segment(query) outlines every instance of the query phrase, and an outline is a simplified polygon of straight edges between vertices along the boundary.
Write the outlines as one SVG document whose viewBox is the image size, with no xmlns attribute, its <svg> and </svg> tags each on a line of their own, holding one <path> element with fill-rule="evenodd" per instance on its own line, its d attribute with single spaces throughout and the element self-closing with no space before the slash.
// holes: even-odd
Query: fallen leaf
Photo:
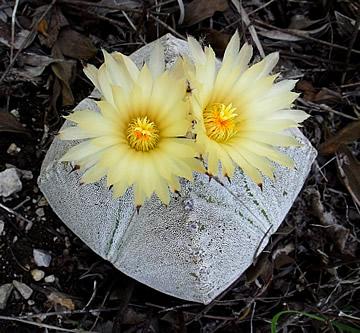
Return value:
<svg viewBox="0 0 360 333">
<path fill-rule="evenodd" d="M 97 51 L 96 47 L 93 44 L 90 39 L 76 31 L 70 28 L 61 30 L 56 43 L 59 50 L 63 55 L 76 59 L 83 60 L 88 60 L 92 58 L 96 55 Z"/>
<path fill-rule="evenodd" d="M 346 145 L 341 145 L 338 149 L 339 153 L 337 155 L 337 160 L 336 158 L 337 164 L 338 174 L 341 181 L 347 189 L 352 197 L 356 204 L 360 206 L 360 164 L 351 151 Z"/>
<path fill-rule="evenodd" d="M 345 144 L 349 144 L 355 141 L 360 138 L 360 120 L 358 120 L 350 123 L 339 131 L 338 133 L 320 145 L 318 150 L 319 154 L 323 155 L 335 153 L 339 147 Z"/>
<path fill-rule="evenodd" d="M 297 83 L 296 88 L 296 89 L 302 91 L 303 93 L 303 99 L 307 101 L 313 101 L 316 94 L 317 90 L 310 81 L 305 80 L 301 80 Z"/>
<path fill-rule="evenodd" d="M 217 10 L 221 12 L 227 10 L 229 7 L 227 0 L 194 0 L 185 6 L 185 17 L 184 21 L 183 26 L 190 26 L 200 22 L 207 18 L 212 17 Z"/>
<path fill-rule="evenodd" d="M 280 31 L 274 30 L 260 30 L 259 28 L 258 34 L 265 37 L 276 40 L 287 41 L 299 41 L 303 40 L 303 38 Z"/>
<path fill-rule="evenodd" d="M 324 87 L 319 90 L 314 97 L 313 102 L 321 104 L 323 103 L 328 105 L 332 105 L 336 104 L 343 103 L 342 95 L 337 92 Z"/>
<path fill-rule="evenodd" d="M 0 110 L 0 132 L 9 132 L 23 134 L 29 135 L 28 133 L 18 120 L 9 112 L 2 110 Z"/>
<path fill-rule="evenodd" d="M 321 201 L 321 197 L 319 191 L 314 188 L 309 188 L 308 191 L 310 195 L 310 203 L 312 208 L 312 212 L 319 220 L 320 224 L 326 227 L 325 230 L 334 243 L 342 253 L 346 252 L 345 247 L 348 237 L 350 233 L 349 229 L 348 229 L 337 223 L 336 217 L 334 216 L 333 211 L 327 211 Z"/>
<path fill-rule="evenodd" d="M 340 29 L 341 35 L 345 37 L 349 37 L 353 34 L 356 21 L 356 20 L 350 18 L 344 15 L 337 11 L 334 11 L 336 19 L 336 21 Z"/>
<path fill-rule="evenodd" d="M 9 24 L 7 24 L 0 20 L 0 42 L 10 48 L 11 46 L 11 30 Z M 30 33 L 30 31 L 25 29 L 22 29 L 15 34 L 14 47 L 14 49 L 19 49 L 27 38 Z M 33 41 L 36 35 L 37 34 L 33 34 L 24 47 L 24 49 L 28 47 Z"/>
<path fill-rule="evenodd" d="M 52 70 L 61 83 L 62 106 L 74 105 L 74 98 L 72 93 L 71 86 L 75 78 L 76 65 L 76 61 L 72 60 L 64 60 L 64 61 L 52 64 L 51 65 Z M 63 58 L 56 42 L 52 49 L 51 53 L 53 57 L 58 58 Z"/>
<path fill-rule="evenodd" d="M 71 311 L 75 309 L 75 304 L 71 298 L 69 298 L 69 296 L 62 293 L 53 291 L 48 295 L 47 296 L 48 300 L 53 303 L 58 304 L 64 307 Z"/>
<path fill-rule="evenodd" d="M 24 53 L 18 57 L 17 63 L 19 66 L 18 68 L 14 68 L 11 70 L 11 74 L 16 75 L 18 80 L 23 80 L 27 81 L 32 80 L 42 74 L 46 67 L 52 63 L 62 61 L 64 60 L 62 59 L 39 55 L 34 53 Z"/>
<path fill-rule="evenodd" d="M 54 9 L 48 14 L 49 18 L 45 18 L 48 23 L 47 29 L 45 32 L 45 36 L 39 34 L 38 36 L 41 44 L 46 46 L 50 48 L 54 45 L 57 40 L 60 29 L 69 25 L 69 23 L 63 14 L 59 6 L 54 6 Z M 40 15 L 42 15 L 43 11 L 47 9 L 48 5 L 39 7 L 36 11 L 33 18 L 33 22 L 37 20 Z"/>
<path fill-rule="evenodd" d="M 200 37 L 205 36 L 205 40 L 206 44 L 210 44 L 218 57 L 221 57 L 224 53 L 226 47 L 231 37 L 231 35 L 220 32 L 214 29 L 208 28 L 201 28 L 194 32 L 194 35 Z"/>
<path fill-rule="evenodd" d="M 303 97 L 305 100 L 320 104 L 324 104 L 331 105 L 336 104 L 343 103 L 342 95 L 337 92 L 324 87 L 320 89 L 314 87 L 310 81 L 302 80 L 297 83 L 296 89 L 303 91 Z"/>
<path fill-rule="evenodd" d="M 315 24 L 322 22 L 326 22 L 327 19 L 326 18 L 324 19 L 312 20 L 307 17 L 307 16 L 300 14 L 299 14 L 291 17 L 289 26 L 287 27 L 290 29 L 305 29 Z"/>
<path fill-rule="evenodd" d="M 126 8 L 138 8 L 143 6 L 143 2 L 140 0 L 102 0 L 96 3 L 99 5 L 99 6 L 89 7 L 89 12 L 102 15 L 103 16 L 105 16 L 110 13 L 114 13 L 119 11 L 120 10 L 126 10 Z M 114 8 L 106 8 L 107 5 L 114 6 Z M 103 5 L 104 5 L 104 7 L 100 6 Z"/>
<path fill-rule="evenodd" d="M 300 41 L 305 39 L 302 37 L 317 37 L 322 35 L 327 32 L 329 28 L 329 24 L 325 23 L 324 25 L 316 29 L 311 30 L 289 29 L 285 29 L 282 31 L 278 31 L 262 29 L 263 30 L 258 31 L 259 34 L 265 37 L 267 37 L 271 39 L 279 40 L 292 41 Z"/>
</svg>

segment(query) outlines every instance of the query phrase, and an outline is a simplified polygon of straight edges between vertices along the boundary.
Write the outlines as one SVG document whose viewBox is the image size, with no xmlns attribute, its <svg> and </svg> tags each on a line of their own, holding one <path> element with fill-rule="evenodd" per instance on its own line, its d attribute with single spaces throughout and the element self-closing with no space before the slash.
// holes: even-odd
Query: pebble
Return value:
<svg viewBox="0 0 360 333">
<path fill-rule="evenodd" d="M 35 281 L 39 281 L 44 278 L 45 274 L 44 271 L 37 269 L 33 269 L 31 272 L 32 276 Z"/>
<path fill-rule="evenodd" d="M 12 283 L 8 283 L 1 286 L 0 287 L 0 310 L 4 310 L 6 306 L 7 302 L 13 288 L 13 284 Z"/>
<path fill-rule="evenodd" d="M 20 191 L 22 188 L 22 183 L 20 179 L 19 175 L 16 169 L 14 168 L 10 168 L 0 172 L 0 196 L 7 197 L 15 193 Z"/>
<path fill-rule="evenodd" d="M 44 208 L 37 208 L 35 212 L 37 216 L 41 217 L 45 216 L 45 213 Z"/>
<path fill-rule="evenodd" d="M 7 153 L 10 155 L 14 155 L 20 152 L 21 150 L 22 149 L 15 144 L 16 143 L 11 143 L 7 150 Z"/>
<path fill-rule="evenodd" d="M 22 296 L 25 299 L 29 299 L 31 295 L 33 292 L 33 290 L 28 286 L 24 283 L 17 281 L 18 280 L 13 280 L 13 284 L 18 291 Z"/>
<path fill-rule="evenodd" d="M 48 275 L 50 276 L 46 276 L 44 280 L 46 283 L 51 283 L 55 282 L 55 276 L 53 275 Z"/>
<path fill-rule="evenodd" d="M 33 252 L 34 259 L 35 263 L 38 267 L 49 267 L 52 259 L 50 254 L 47 252 L 43 250 L 38 249 L 34 249 Z"/>
<path fill-rule="evenodd" d="M 18 109 L 14 109 L 10 111 L 11 114 L 19 120 L 20 119 L 20 115 Z"/>
<path fill-rule="evenodd" d="M 4 226 L 5 224 L 3 220 L 0 220 L 0 236 L 4 230 Z"/>
<path fill-rule="evenodd" d="M 41 197 L 41 198 L 38 203 L 39 208 L 40 207 L 47 206 L 49 205 L 45 197 Z"/>
</svg>

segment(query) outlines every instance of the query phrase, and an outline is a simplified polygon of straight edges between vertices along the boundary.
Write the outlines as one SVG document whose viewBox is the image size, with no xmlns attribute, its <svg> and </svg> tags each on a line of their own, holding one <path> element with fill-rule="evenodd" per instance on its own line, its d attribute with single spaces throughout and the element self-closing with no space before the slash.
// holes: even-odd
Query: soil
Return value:
<svg viewBox="0 0 360 333">
<path fill-rule="evenodd" d="M 54 136 L 63 122 L 62 116 L 69 114 L 74 106 L 91 93 L 93 87 L 82 72 L 82 65 L 88 61 L 99 67 L 102 61 L 100 49 L 115 50 L 128 54 L 172 29 L 180 35 L 206 36 L 221 57 L 229 38 L 237 28 L 241 36 L 255 45 L 254 38 L 231 1 L 208 1 L 194 0 L 200 7 L 192 7 L 185 16 L 186 25 L 178 23 L 182 1 L 170 1 L 156 7 L 153 2 L 130 1 L 100 2 L 93 6 L 82 1 L 66 0 L 52 3 L 32 0 L 20 2 L 17 14 L 16 36 L 23 29 L 31 30 L 34 23 L 49 8 L 45 18 L 47 29 L 38 28 L 33 40 L 20 54 L 32 53 L 49 56 L 59 47 L 69 66 L 74 66 L 71 76 L 64 70 L 61 90 L 57 89 L 55 81 L 59 79 L 51 65 L 46 65 L 41 75 L 26 78 L 14 70 L 26 70 L 21 61 L 10 62 L 10 47 L 0 46 L 1 64 L 0 112 L 13 112 L 16 122 L 26 130 L 15 130 L 9 120 L 0 123 L 0 172 L 11 167 L 31 171 L 32 179 L 22 178 L 22 189 L 8 197 L 0 197 L 0 217 L 5 227 L 0 236 L 0 287 L 15 280 L 25 283 L 33 292 L 28 300 L 14 289 L 0 314 L 0 333 L 65 331 L 122 332 L 203 332 L 271 332 L 271 320 L 278 314 L 277 332 L 360 332 L 359 208 L 360 168 L 355 158 L 359 158 L 360 81 L 358 55 L 360 49 L 359 22 L 360 3 L 356 2 L 264 1 L 242 2 L 266 54 L 276 50 L 280 52 L 279 68 L 286 76 L 300 79 L 296 89 L 302 94 L 295 105 L 313 116 L 304 122 L 302 131 L 320 153 L 302 190 L 279 230 L 254 265 L 220 296 L 207 306 L 177 299 L 158 292 L 127 277 L 97 255 L 63 224 L 47 203 L 37 185 L 41 164 Z M 56 44 L 63 37 L 72 42 L 70 35 L 59 36 L 54 30 L 65 31 L 70 28 L 80 33 L 77 55 Z M 15 5 L 4 0 L 0 5 L 1 21 L 11 32 L 11 14 Z M 46 250 L 52 257 L 50 267 L 37 267 L 33 255 L 33 249 Z M 30 272 L 38 268 L 45 272 L 45 278 L 54 274 L 54 282 L 35 281 Z M 73 96 L 70 104 L 63 99 L 70 98 L 63 85 L 70 85 Z M 350 168 L 341 169 L 339 161 L 345 158 Z M 344 135 L 335 137 L 337 148 L 329 140 L 343 130 Z M 154 21 L 155 12 L 164 24 Z M 19 150 L 8 152 L 13 143 Z M 294 19 L 302 14 L 302 25 Z M 301 32 L 309 38 L 298 39 Z"/>
</svg>

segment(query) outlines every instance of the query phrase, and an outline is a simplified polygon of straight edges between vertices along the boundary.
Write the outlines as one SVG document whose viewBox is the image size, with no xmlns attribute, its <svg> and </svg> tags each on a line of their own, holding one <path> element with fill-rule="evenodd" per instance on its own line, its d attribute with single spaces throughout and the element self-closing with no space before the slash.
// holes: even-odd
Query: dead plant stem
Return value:
<svg viewBox="0 0 360 333">
<path fill-rule="evenodd" d="M 11 60 L 10 58 L 10 62 L 0 79 L 0 84 L 1 84 L 8 74 L 14 65 L 16 60 L 27 44 L 31 39 L 37 28 L 41 22 L 54 5 L 55 4 L 57 0 L 52 0 L 52 1 L 41 16 L 38 19 L 33 26 L 30 32 L 23 42 L 15 55 Z"/>
<path fill-rule="evenodd" d="M 312 37 L 304 35 L 305 34 L 298 33 L 293 30 L 279 28 L 275 26 L 255 19 L 256 20 L 253 20 L 254 25 L 263 26 L 267 28 L 275 30 L 302 38 L 313 41 L 320 44 L 326 45 L 326 46 L 335 48 L 347 51 L 349 50 L 349 48 L 344 46 L 332 43 Z M 352 49 L 351 48 L 351 52 L 358 54 L 360 54 L 360 50 Z"/>
</svg>

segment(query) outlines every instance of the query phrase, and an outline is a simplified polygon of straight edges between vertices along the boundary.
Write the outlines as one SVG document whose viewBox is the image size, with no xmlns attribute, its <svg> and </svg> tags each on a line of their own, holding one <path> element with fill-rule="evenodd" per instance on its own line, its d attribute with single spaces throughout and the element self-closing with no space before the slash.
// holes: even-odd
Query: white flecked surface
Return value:
<svg viewBox="0 0 360 333">
<path fill-rule="evenodd" d="M 99 255 L 108 260 L 122 272 L 145 284 L 162 292 L 184 299 L 197 302 L 208 303 L 240 276 L 252 262 L 256 250 L 261 251 L 266 245 L 271 234 L 277 230 L 301 189 L 317 152 L 297 128 L 288 131 L 304 145 L 300 148 L 291 147 L 281 149 L 294 159 L 297 170 L 291 170 L 275 164 L 275 182 L 265 178 L 262 192 L 241 170 L 237 169 L 231 183 L 221 177 L 210 180 L 206 175 L 194 174 L 195 182 L 191 183 L 185 180 L 181 180 L 182 187 L 181 196 L 173 195 L 167 209 L 156 196 L 145 202 L 138 215 L 135 211 L 131 187 L 122 198 L 113 199 L 112 191 L 105 187 L 105 178 L 94 184 L 80 186 L 81 171 L 71 172 L 73 165 L 58 162 L 68 149 L 78 142 L 62 141 L 56 137 L 44 160 L 39 179 L 39 185 L 49 203 L 65 224 Z M 167 34 L 161 40 L 165 48 L 167 64 L 172 64 L 179 53 L 189 54 L 186 43 Z M 149 44 L 131 56 L 137 65 L 141 66 L 153 47 Z M 91 99 L 85 99 L 74 110 L 91 109 L 98 109 Z M 70 126 L 70 122 L 65 122 L 64 127 Z M 270 232 L 263 238 L 270 228 Z"/>
</svg>

